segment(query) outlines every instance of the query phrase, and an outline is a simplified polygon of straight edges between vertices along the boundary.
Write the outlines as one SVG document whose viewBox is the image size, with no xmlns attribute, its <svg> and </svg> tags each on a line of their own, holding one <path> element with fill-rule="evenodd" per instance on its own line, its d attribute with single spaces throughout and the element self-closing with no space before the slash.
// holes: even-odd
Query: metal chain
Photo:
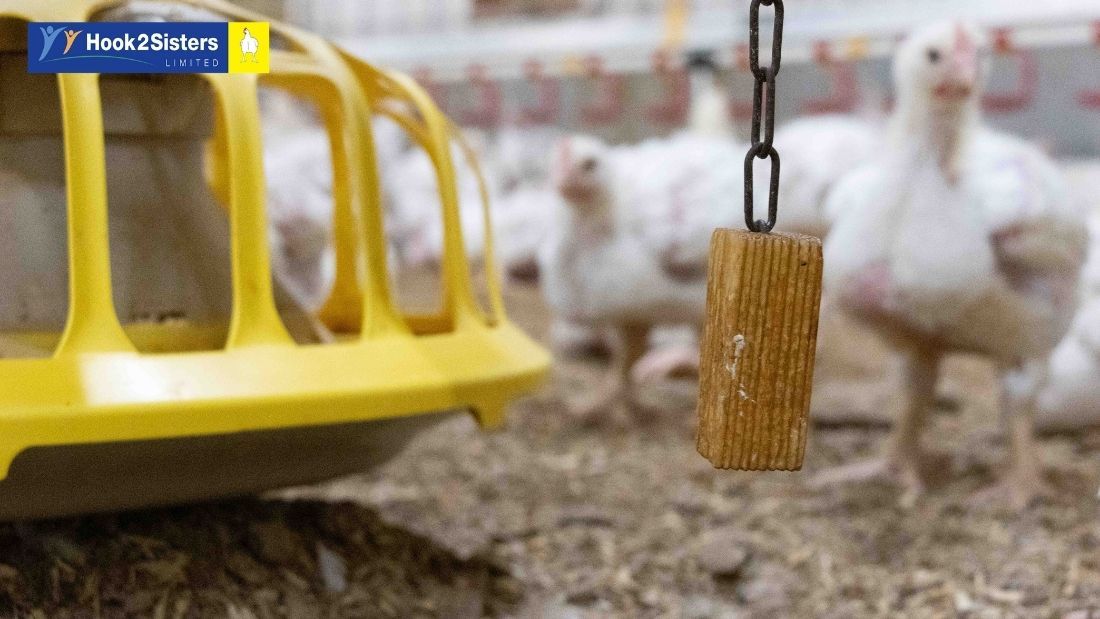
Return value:
<svg viewBox="0 0 1100 619">
<path fill-rule="evenodd" d="M 780 157 L 772 143 L 774 135 L 776 78 L 780 70 L 784 11 L 783 0 L 752 0 L 750 7 L 749 32 L 749 65 L 755 79 L 753 98 L 753 109 L 750 148 L 746 156 L 744 166 L 744 207 L 746 226 L 753 232 L 770 232 L 775 226 L 777 217 L 780 163 Z M 754 171 L 753 166 L 755 158 L 770 159 L 770 175 L 768 213 L 768 220 L 756 220 L 754 216 Z M 759 5 L 773 6 L 774 15 L 771 64 L 762 68 L 759 63 Z"/>
</svg>

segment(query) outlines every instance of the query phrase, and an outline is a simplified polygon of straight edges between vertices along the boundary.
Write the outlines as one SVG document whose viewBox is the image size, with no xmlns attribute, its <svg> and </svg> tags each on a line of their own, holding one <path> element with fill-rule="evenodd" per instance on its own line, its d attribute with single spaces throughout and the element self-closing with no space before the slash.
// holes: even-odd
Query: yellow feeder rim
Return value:
<svg viewBox="0 0 1100 619">
<path fill-rule="evenodd" d="M 463 243 L 451 149 L 457 131 L 412 78 L 368 65 L 309 33 L 272 21 L 270 33 L 288 48 L 271 50 L 271 74 L 206 74 L 219 112 L 207 159 L 208 182 L 229 211 L 233 300 L 228 339 L 222 350 L 139 354 L 131 338 L 141 337 L 141 326 L 122 328 L 112 300 L 105 171 L 105 143 L 98 74 L 59 74 L 68 211 L 69 298 L 68 319 L 60 343 L 50 359 L 0 359 L 0 481 L 20 454 L 33 448 L 173 439 L 398 419 L 456 409 L 470 409 L 484 427 L 500 425 L 507 403 L 538 386 L 548 372 L 550 356 L 506 318 L 486 207 L 486 268 L 490 308 L 484 312 L 476 301 Z M 270 266 L 257 89 L 261 82 L 306 95 L 320 106 L 332 145 L 336 271 L 334 287 L 317 317 L 342 337 L 335 344 L 299 345 L 291 339 L 275 307 Z M 405 316 L 396 308 L 387 275 L 382 206 L 370 121 L 374 113 L 395 119 L 430 156 L 437 173 L 444 227 L 441 312 L 427 316 Z M 118 2 L 83 0 L 0 0 L 0 17 L 31 21 L 85 21 Z M 217 0 L 179 1 L 241 21 L 267 21 L 264 17 Z M 181 327 L 175 337 L 201 338 L 198 328 Z"/>
</svg>

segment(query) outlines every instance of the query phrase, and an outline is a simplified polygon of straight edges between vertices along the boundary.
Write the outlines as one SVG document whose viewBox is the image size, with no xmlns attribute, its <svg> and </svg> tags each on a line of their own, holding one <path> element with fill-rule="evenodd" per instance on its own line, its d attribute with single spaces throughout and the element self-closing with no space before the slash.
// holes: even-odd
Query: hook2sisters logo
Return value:
<svg viewBox="0 0 1100 619">
<path fill-rule="evenodd" d="M 43 48 L 42 52 L 39 56 L 39 61 L 43 60 L 49 52 L 58 36 L 63 32 L 60 28 L 56 28 L 52 25 L 41 27 L 40 28 L 43 39 Z M 76 37 L 83 32 L 81 31 L 69 29 L 64 31 L 66 41 L 62 55 L 67 55 L 71 49 Z"/>
<path fill-rule="evenodd" d="M 270 65 L 270 43 L 269 24 L 265 22 L 92 22 L 74 23 L 39 22 L 28 24 L 28 72 L 33 73 L 268 73 Z"/>
</svg>

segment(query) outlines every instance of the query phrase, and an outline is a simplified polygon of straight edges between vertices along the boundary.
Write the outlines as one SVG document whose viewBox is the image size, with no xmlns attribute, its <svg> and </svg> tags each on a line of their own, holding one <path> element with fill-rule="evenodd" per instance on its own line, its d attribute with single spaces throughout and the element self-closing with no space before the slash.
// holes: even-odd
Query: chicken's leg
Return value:
<svg viewBox="0 0 1100 619">
<path fill-rule="evenodd" d="M 905 507 L 911 507 L 923 492 L 924 484 L 921 469 L 923 454 L 920 444 L 920 437 L 934 396 L 939 364 L 939 354 L 925 350 L 912 350 L 905 355 L 903 393 L 906 401 L 900 416 L 893 428 L 883 456 L 874 460 L 847 465 L 825 471 L 815 477 L 811 484 L 818 487 L 841 483 L 881 479 L 897 484 L 903 489 L 899 503 Z"/>
<path fill-rule="evenodd" d="M 993 501 L 1007 502 L 1008 506 L 1016 510 L 1024 509 L 1037 498 L 1050 495 L 1050 490 L 1043 479 L 1040 459 L 1034 436 L 1034 420 L 1036 397 L 1046 379 L 1046 365 L 1039 362 L 1031 362 L 1020 366 L 1003 370 L 1001 378 L 1001 393 L 1002 418 L 1009 449 L 1008 468 L 996 485 L 979 494 L 976 500 L 982 503 Z"/>
<path fill-rule="evenodd" d="M 633 379 L 632 373 L 633 369 L 649 350 L 649 336 L 653 325 L 637 323 L 623 324 L 619 329 L 622 349 L 620 355 L 621 365 L 616 368 L 623 395 L 620 399 L 621 404 L 632 411 L 640 406 L 639 400 L 636 396 L 636 391 L 638 384 Z"/>
<path fill-rule="evenodd" d="M 904 373 L 906 404 L 890 438 L 887 454 L 887 465 L 904 490 L 901 502 L 911 506 L 923 491 L 923 480 L 921 474 L 923 451 L 921 447 L 921 434 L 926 422 L 927 416 L 934 399 L 939 362 L 939 357 L 934 353 L 923 351 L 913 351 L 904 359 Z"/>
<path fill-rule="evenodd" d="M 589 400 L 577 406 L 571 407 L 574 414 L 583 419 L 593 419 L 615 412 L 623 407 L 632 407 L 635 403 L 633 382 L 631 378 L 631 370 L 640 358 L 646 354 L 651 325 L 642 323 L 623 323 L 617 327 L 618 337 L 617 347 L 612 357 L 611 367 L 603 384 Z"/>
</svg>

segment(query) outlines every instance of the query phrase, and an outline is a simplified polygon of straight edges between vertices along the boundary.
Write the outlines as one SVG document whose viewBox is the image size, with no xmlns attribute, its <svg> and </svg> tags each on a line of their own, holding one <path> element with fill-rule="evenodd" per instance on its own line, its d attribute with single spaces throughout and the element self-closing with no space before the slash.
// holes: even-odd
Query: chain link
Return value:
<svg viewBox="0 0 1100 619">
<path fill-rule="evenodd" d="M 751 132 L 751 145 L 745 159 L 744 182 L 744 208 L 746 225 L 752 232 L 770 232 L 775 226 L 777 217 L 780 157 L 773 145 L 775 116 L 776 77 L 780 71 L 784 12 L 783 0 L 752 0 L 750 7 L 749 32 L 749 67 L 755 79 L 753 94 L 753 110 Z M 754 162 L 757 158 L 770 160 L 770 174 L 768 220 L 756 220 L 754 216 Z M 774 14 L 771 63 L 761 68 L 759 61 L 759 9 L 760 5 L 772 7 Z"/>
</svg>

